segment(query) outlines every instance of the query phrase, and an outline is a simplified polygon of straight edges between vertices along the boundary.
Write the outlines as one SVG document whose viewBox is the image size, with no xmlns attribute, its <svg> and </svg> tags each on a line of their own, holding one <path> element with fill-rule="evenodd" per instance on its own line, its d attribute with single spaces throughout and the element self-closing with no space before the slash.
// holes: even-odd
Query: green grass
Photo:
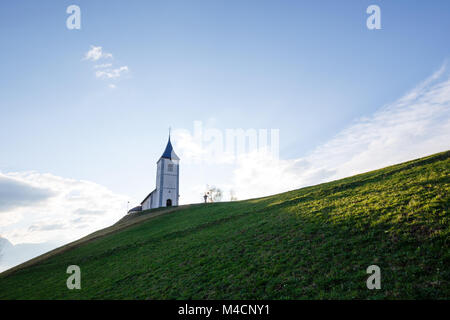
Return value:
<svg viewBox="0 0 450 320">
<path fill-rule="evenodd" d="M 0 299 L 355 299 L 450 299 L 449 200 L 449 185 L 450 151 L 439 154 L 332 182 L 258 199 L 191 206 L 163 214 L 55 253 L 14 271 L 0 275 Z M 65 269 L 73 263 L 81 267 L 82 290 L 67 290 Z M 366 285 L 366 268 L 373 263 L 381 267 L 381 290 L 367 290 Z"/>
</svg>

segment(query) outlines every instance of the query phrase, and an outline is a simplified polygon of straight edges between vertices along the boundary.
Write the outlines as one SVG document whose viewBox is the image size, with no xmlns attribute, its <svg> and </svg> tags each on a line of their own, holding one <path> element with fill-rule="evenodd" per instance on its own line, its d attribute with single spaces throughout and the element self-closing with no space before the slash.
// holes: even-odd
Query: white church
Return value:
<svg viewBox="0 0 450 320">
<path fill-rule="evenodd" d="M 179 200 L 179 162 L 180 160 L 174 151 L 170 139 L 170 133 L 169 138 L 166 148 L 157 163 L 156 188 L 145 197 L 140 206 L 138 206 L 128 211 L 128 213 L 138 212 L 139 211 L 163 207 L 178 206 Z"/>
</svg>

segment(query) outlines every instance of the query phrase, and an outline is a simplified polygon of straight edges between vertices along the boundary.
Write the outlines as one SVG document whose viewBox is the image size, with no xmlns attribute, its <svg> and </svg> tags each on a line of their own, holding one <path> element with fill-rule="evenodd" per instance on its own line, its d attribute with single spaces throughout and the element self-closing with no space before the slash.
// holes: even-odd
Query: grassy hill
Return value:
<svg viewBox="0 0 450 320">
<path fill-rule="evenodd" d="M 336 181 L 259 199 L 190 206 L 147 212 L 119 223 L 0 275 L 0 299 L 164 299 L 169 298 L 204 299 L 371 299 L 450 298 L 450 246 L 449 227 L 450 151 Z M 66 286 L 66 267 L 72 263 L 81 267 L 82 290 L 68 290 Z M 366 268 L 374 263 L 381 268 L 381 290 L 367 290 L 366 285 Z"/>
</svg>

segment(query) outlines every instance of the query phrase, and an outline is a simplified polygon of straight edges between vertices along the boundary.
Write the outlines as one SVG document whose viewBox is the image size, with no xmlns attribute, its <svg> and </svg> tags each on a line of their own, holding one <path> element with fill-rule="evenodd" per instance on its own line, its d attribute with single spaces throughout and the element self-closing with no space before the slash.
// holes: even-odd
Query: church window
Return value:
<svg viewBox="0 0 450 320">
<path fill-rule="evenodd" d="M 175 166 L 172 164 L 168 164 L 168 172 L 173 172 L 173 168 Z"/>
</svg>

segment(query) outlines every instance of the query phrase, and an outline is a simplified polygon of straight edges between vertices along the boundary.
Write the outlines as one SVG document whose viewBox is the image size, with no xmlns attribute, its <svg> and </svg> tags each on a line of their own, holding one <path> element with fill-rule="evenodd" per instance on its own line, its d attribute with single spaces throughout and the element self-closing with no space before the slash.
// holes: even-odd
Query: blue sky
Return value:
<svg viewBox="0 0 450 320">
<path fill-rule="evenodd" d="M 444 1 L 227 1 L 74 1 L 5 1 L 0 3 L 0 73 L 0 174 L 17 173 L 14 178 L 31 181 L 25 173 L 31 171 L 77 181 L 92 181 L 127 200 L 140 201 L 154 186 L 155 164 L 166 144 L 168 127 L 192 130 L 194 121 L 222 130 L 229 128 L 280 129 L 280 161 L 304 158 L 317 153 L 317 148 L 328 143 L 362 118 L 374 116 L 384 106 L 392 104 L 440 69 L 449 57 L 450 1 Z M 201 201 L 201 187 L 207 183 L 240 189 L 235 185 L 244 166 L 187 165 L 182 169 L 181 202 Z M 372 4 L 380 5 L 382 30 L 368 30 L 366 8 Z M 71 3 L 81 7 L 81 30 L 68 30 L 66 9 Z M 124 67 L 128 69 L 115 79 L 99 79 L 95 74 L 100 64 L 112 64 L 111 69 Z M 430 148 L 399 152 L 399 161 L 448 146 L 445 142 Z M 113 55 L 94 61 L 83 59 L 92 46 L 102 47 L 103 52 Z M 28 226 L 13 219 L 0 233 L 15 235 L 15 243 L 21 238 L 11 231 Z M 296 184 L 286 183 L 286 189 L 320 181 L 313 180 Z M 359 168 L 363 170 L 387 164 L 381 161 Z M 242 191 L 238 198 L 262 194 Z M 441 140 L 446 131 L 433 138 Z M 448 108 L 442 118 L 447 121 Z M 29 241 L 40 241 L 38 235 Z"/>
</svg>

